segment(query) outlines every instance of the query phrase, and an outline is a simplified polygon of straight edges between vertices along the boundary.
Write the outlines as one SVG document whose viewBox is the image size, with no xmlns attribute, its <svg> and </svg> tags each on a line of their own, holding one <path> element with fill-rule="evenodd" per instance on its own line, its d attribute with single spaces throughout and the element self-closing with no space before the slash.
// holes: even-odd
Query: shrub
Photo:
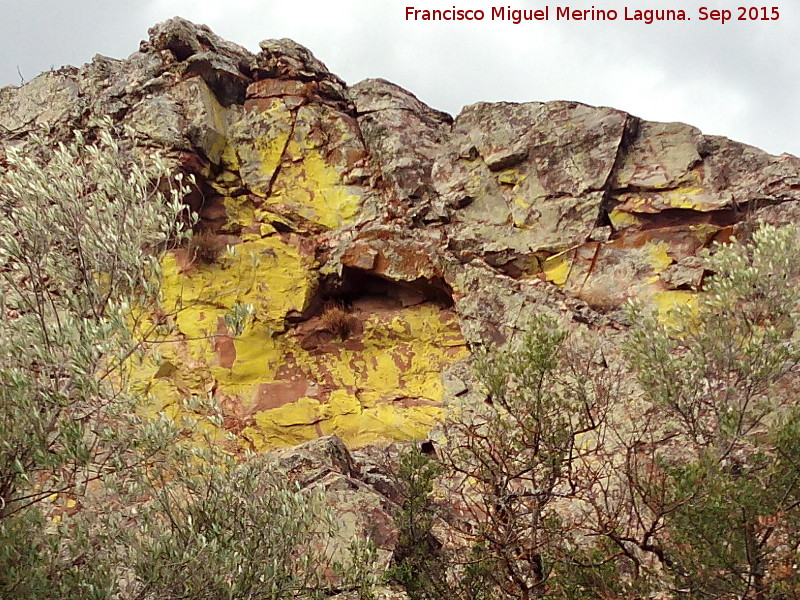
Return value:
<svg viewBox="0 0 800 600">
<path fill-rule="evenodd" d="M 279 467 L 264 456 L 252 456 L 240 462 L 217 451 L 193 452 L 194 460 L 171 464 L 169 470 L 160 473 L 150 487 L 153 500 L 138 508 L 135 523 L 125 538 L 128 564 L 136 576 L 127 593 L 136 598 L 215 600 L 222 598 L 246 598 L 252 600 L 273 600 L 308 597 L 328 584 L 325 578 L 334 568 L 325 550 L 335 526 L 318 493 L 293 487 Z"/>
<path fill-rule="evenodd" d="M 462 541 L 444 550 L 426 540 L 434 514 L 429 498 L 433 483 L 424 461 L 412 454 L 403 458 L 400 481 L 417 501 L 406 504 L 400 514 L 401 542 L 393 575 L 416 598 L 442 597 L 442 580 L 454 598 L 523 599 L 634 598 L 668 594 L 672 597 L 765 600 L 796 598 L 800 593 L 797 559 L 800 542 L 800 412 L 796 399 L 800 353 L 796 321 L 800 312 L 800 266 L 795 257 L 797 229 L 760 226 L 753 231 L 751 244 L 718 246 L 706 257 L 711 276 L 693 302 L 664 317 L 635 306 L 630 313 L 633 325 L 623 348 L 630 372 L 614 370 L 584 342 L 568 335 L 552 319 L 537 318 L 519 344 L 476 354 L 475 373 L 487 393 L 486 405 L 460 407 L 448 417 L 439 484 L 450 490 L 450 524 Z M 612 399 L 617 410 L 639 401 L 640 394 L 650 405 L 642 421 L 628 422 L 625 414 L 613 424 L 605 419 Z M 628 389 L 627 374 L 635 376 L 639 388 Z M 435 565 L 447 564 L 444 575 Z"/>
<path fill-rule="evenodd" d="M 395 476 L 402 502 L 394 518 L 398 529 L 398 537 L 393 563 L 387 574 L 388 579 L 402 586 L 408 593 L 410 600 L 432 600 L 441 597 L 448 588 L 446 580 L 446 562 L 440 550 L 440 545 L 432 533 L 436 513 L 432 497 L 435 479 L 442 473 L 443 467 L 424 453 L 415 445 L 401 455 Z"/>
<path fill-rule="evenodd" d="M 673 578 L 671 585 L 690 598 L 773 598 L 796 597 L 800 590 L 796 561 L 800 538 L 800 466 L 796 434 L 800 420 L 796 399 L 800 353 L 796 329 L 800 299 L 797 289 L 800 266 L 795 257 L 797 230 L 763 225 L 754 230 L 751 244 L 719 246 L 707 262 L 712 274 L 694 307 L 679 308 L 666 325 L 640 309 L 633 312 L 637 323 L 626 346 L 627 356 L 645 394 L 657 406 L 657 417 L 675 441 L 651 446 L 648 452 L 632 452 L 629 470 L 631 500 L 642 536 L 636 541 L 640 548 L 654 555 Z"/>
<path fill-rule="evenodd" d="M 516 346 L 477 354 L 475 372 L 486 391 L 488 403 L 477 407 L 465 407 L 444 426 L 448 442 L 442 453 L 453 503 L 462 518 L 454 521 L 467 546 L 453 558 L 458 586 L 487 598 L 538 598 L 561 590 L 577 556 L 571 549 L 582 527 L 563 519 L 557 507 L 587 491 L 593 481 L 583 479 L 582 465 L 600 458 L 600 446 L 609 403 L 614 394 L 619 377 L 606 368 L 593 345 L 568 334 L 555 320 L 542 316 L 537 318 Z"/>
<path fill-rule="evenodd" d="M 123 365 L 142 344 L 130 334 L 131 306 L 149 306 L 159 295 L 157 252 L 181 233 L 176 216 L 182 211 L 180 186 L 173 188 L 169 202 L 157 187 L 168 178 L 169 168 L 156 154 L 141 162 L 112 135 L 108 122 L 97 131 L 97 142 L 89 144 L 79 132 L 70 146 L 60 145 L 43 165 L 32 157 L 45 143 L 37 138 L 28 142 L 34 149 L 7 149 L 8 168 L 0 178 L 0 496 L 3 500 L 0 521 L 54 494 L 81 488 L 91 480 L 124 465 L 126 440 L 109 429 L 112 422 L 124 422 L 134 400 L 124 390 Z"/>
<path fill-rule="evenodd" d="M 74 566 L 94 553 L 79 527 L 65 540 L 64 523 L 52 521 L 50 511 L 70 498 L 80 498 L 94 482 L 125 469 L 167 439 L 144 439 L 135 412 L 136 399 L 126 389 L 124 364 L 142 345 L 131 334 L 132 306 L 147 307 L 159 297 L 158 252 L 182 235 L 178 220 L 183 189 L 178 181 L 165 194 L 159 190 L 168 185 L 170 168 L 159 156 L 136 147 L 131 137 L 116 137 L 109 122 L 99 123 L 92 143 L 77 131 L 73 142 L 50 151 L 43 139 L 34 137 L 21 148 L 6 148 L 7 169 L 0 176 L 0 500 L 0 597 L 68 597 L 65 585 L 76 594 L 83 574 L 86 597 L 92 597 L 99 584 L 87 575 L 91 569 Z"/>
<path fill-rule="evenodd" d="M 0 597 L 36 600 L 118 600 L 242 598 L 271 600 L 313 598 L 331 592 L 327 577 L 334 571 L 326 547 L 333 525 L 316 492 L 297 489 L 278 467 L 263 457 L 238 458 L 225 452 L 236 446 L 219 437 L 222 418 L 213 400 L 182 398 L 177 417 L 147 416 L 127 383 L 132 356 L 144 356 L 149 328 L 147 315 L 157 306 L 160 289 L 159 252 L 183 237 L 179 218 L 183 188 L 179 184 L 166 196 L 159 191 L 169 178 L 170 167 L 155 153 L 139 161 L 133 157 L 148 153 L 130 138 L 117 138 L 106 121 L 96 130 L 97 141 L 90 143 L 78 132 L 73 143 L 49 152 L 43 139 L 33 138 L 25 149 L 7 151 L 8 169 L 0 177 Z M 253 308 L 238 303 L 225 323 L 235 332 L 240 332 Z M 370 597 L 370 573 L 353 567 L 349 574 L 361 598 Z M 370 548 L 358 547 L 361 558 L 371 556 Z"/>
</svg>

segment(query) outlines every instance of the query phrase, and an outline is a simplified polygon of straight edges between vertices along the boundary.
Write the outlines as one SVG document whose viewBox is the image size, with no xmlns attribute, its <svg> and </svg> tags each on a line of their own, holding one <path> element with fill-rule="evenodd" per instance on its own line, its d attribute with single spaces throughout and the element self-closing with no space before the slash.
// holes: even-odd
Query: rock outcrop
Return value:
<svg viewBox="0 0 800 600">
<path fill-rule="evenodd" d="M 467 107 L 455 118 L 427 106 L 409 92 L 384 80 L 368 80 L 349 87 L 306 49 L 289 40 L 265 40 L 256 54 L 220 38 L 208 29 L 176 18 L 151 28 L 149 37 L 127 61 L 97 56 L 90 65 L 47 72 L 22 87 L 0 89 L 0 152 L 44 127 L 55 141 L 105 115 L 135 131 L 141 143 L 164 152 L 179 171 L 195 175 L 197 182 L 186 200 L 199 215 L 198 231 L 237 251 L 203 263 L 187 247 L 171 251 L 164 260 L 164 314 L 174 314 L 176 341 L 137 370 L 138 385 L 159 399 L 159 409 L 171 410 L 179 397 L 193 393 L 213 394 L 225 409 L 225 427 L 257 451 L 337 433 L 353 448 L 383 440 L 423 438 L 442 416 L 442 402 L 469 389 L 462 366 L 471 346 L 508 340 L 537 311 L 550 310 L 595 327 L 619 322 L 618 309 L 630 298 L 649 299 L 665 307 L 685 300 L 704 278 L 697 253 L 714 241 L 728 239 L 744 220 L 756 215 L 774 222 L 796 220 L 800 195 L 800 158 L 774 155 L 680 124 L 647 122 L 621 111 L 572 102 L 482 103 Z M 253 304 L 254 314 L 241 336 L 227 330 L 224 317 L 236 303 Z"/>
</svg>

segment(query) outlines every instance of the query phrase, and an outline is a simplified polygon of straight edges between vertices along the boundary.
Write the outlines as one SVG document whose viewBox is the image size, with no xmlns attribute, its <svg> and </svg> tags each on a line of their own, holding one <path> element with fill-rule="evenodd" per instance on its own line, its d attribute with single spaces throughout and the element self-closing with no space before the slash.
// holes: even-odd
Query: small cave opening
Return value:
<svg viewBox="0 0 800 600">
<path fill-rule="evenodd" d="M 428 303 L 435 304 L 444 310 L 453 307 L 452 290 L 442 279 L 432 280 L 421 278 L 412 282 L 400 282 L 387 279 L 368 271 L 351 267 L 344 267 L 340 276 L 331 275 L 322 279 L 316 293 L 303 313 L 297 312 L 287 314 L 287 320 L 300 339 L 300 346 L 309 352 L 327 352 L 339 346 L 355 350 L 360 347 L 364 324 L 369 316 L 391 314 L 404 309 Z"/>
<path fill-rule="evenodd" d="M 433 303 L 444 309 L 453 308 L 452 288 L 441 278 L 432 279 L 420 278 L 411 282 L 390 280 L 368 271 L 352 267 L 344 267 L 341 276 L 330 275 L 322 279 L 316 293 L 303 313 L 290 313 L 287 317 L 288 323 L 300 323 L 319 316 L 325 312 L 327 307 L 338 306 L 350 311 L 357 307 L 368 311 L 380 308 L 397 309 L 427 303 Z"/>
<path fill-rule="evenodd" d="M 429 302 L 435 303 L 443 308 L 449 308 L 454 305 L 452 288 L 441 278 L 419 278 L 413 281 L 398 281 L 385 278 L 372 272 L 352 267 L 344 267 L 341 276 L 338 280 L 328 282 L 327 289 L 322 292 L 328 297 L 349 305 L 361 299 L 370 298 L 398 307 L 404 307 Z"/>
</svg>

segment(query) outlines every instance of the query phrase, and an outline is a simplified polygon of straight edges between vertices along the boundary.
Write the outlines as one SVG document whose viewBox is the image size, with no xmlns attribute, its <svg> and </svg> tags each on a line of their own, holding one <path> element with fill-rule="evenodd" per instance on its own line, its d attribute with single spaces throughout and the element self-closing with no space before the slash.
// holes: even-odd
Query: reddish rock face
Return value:
<svg viewBox="0 0 800 600">
<path fill-rule="evenodd" d="M 119 124 L 131 127 L 146 148 L 162 150 L 179 171 L 198 178 L 187 201 L 200 215 L 202 229 L 255 257 L 255 280 L 242 283 L 250 271 L 230 260 L 208 268 L 193 264 L 184 250 L 174 252 L 172 282 L 180 289 L 207 284 L 208 298 L 195 288 L 202 311 L 178 323 L 181 336 L 212 339 L 202 345 L 187 340 L 170 360 L 182 376 L 172 387 L 184 391 L 196 384 L 218 391 L 232 429 L 247 430 L 261 413 L 313 400 L 307 423 L 287 418 L 288 427 L 314 437 L 341 416 L 330 407 L 335 396 L 355 420 L 376 407 L 415 408 L 439 404 L 447 393 L 441 385 L 398 377 L 403 391 L 390 393 L 397 370 L 422 371 L 420 361 L 443 370 L 465 358 L 469 345 L 503 341 L 527 323 L 533 313 L 547 309 L 596 326 L 617 323 L 618 309 L 630 298 L 678 299 L 701 284 L 704 273 L 697 254 L 716 240 L 727 240 L 753 215 L 774 223 L 797 222 L 800 196 L 800 158 L 774 155 L 723 138 L 708 136 L 683 123 L 649 123 L 621 111 L 569 102 L 481 103 L 466 107 L 456 118 L 428 107 L 411 93 L 381 79 L 370 79 L 349 87 L 308 50 L 289 40 L 267 40 L 256 55 L 190 22 L 174 18 L 151 29 L 149 38 L 127 61 L 97 57 L 91 65 L 46 73 L 22 87 L 0 89 L 0 154 L 44 124 L 56 142 L 95 117 L 109 115 Z M 318 325 L 321 312 L 328 301 L 341 303 L 367 325 L 347 339 Z M 228 332 L 222 313 L 237 301 L 255 302 L 257 330 L 244 342 Z M 415 314 L 440 325 L 431 340 Z M 385 341 L 367 357 L 365 337 Z M 382 435 L 392 439 L 396 425 L 386 423 Z M 300 439 L 283 431 L 277 438 L 294 442 Z M 431 420 L 413 425 L 423 434 Z M 342 358 L 335 374 L 330 357 Z M 380 362 L 391 374 L 374 372 Z"/>
</svg>

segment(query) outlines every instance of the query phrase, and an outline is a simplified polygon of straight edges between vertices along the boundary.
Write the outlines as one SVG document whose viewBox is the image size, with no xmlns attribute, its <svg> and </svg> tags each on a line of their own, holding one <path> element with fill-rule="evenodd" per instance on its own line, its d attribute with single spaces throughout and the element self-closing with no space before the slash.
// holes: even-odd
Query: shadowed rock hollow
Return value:
<svg viewBox="0 0 800 600">
<path fill-rule="evenodd" d="M 800 195 L 800 160 L 790 155 L 774 156 L 724 138 L 708 136 L 685 124 L 647 122 L 621 111 L 572 102 L 484 103 L 468 106 L 455 118 L 426 106 L 411 93 L 379 78 L 348 86 L 303 47 L 287 39 L 262 41 L 257 55 L 218 37 L 207 28 L 176 18 L 151 28 L 149 38 L 126 61 L 97 56 L 90 65 L 47 72 L 22 87 L 0 89 L 0 152 L 44 126 L 55 141 L 104 114 L 134 129 L 144 145 L 163 150 L 179 171 L 196 175 L 197 184 L 186 200 L 200 215 L 199 227 L 218 246 L 233 245 L 237 253 L 201 262 L 188 247 L 173 250 L 164 258 L 164 313 L 175 313 L 175 342 L 162 347 L 162 361 L 148 360 L 136 371 L 137 386 L 152 392 L 167 411 L 185 394 L 213 394 L 225 410 L 225 427 L 259 451 L 336 433 L 353 448 L 381 441 L 423 438 L 442 417 L 442 403 L 470 388 L 464 365 L 472 345 L 506 340 L 538 311 L 550 310 L 595 327 L 616 327 L 620 305 L 635 297 L 650 299 L 663 307 L 684 301 L 703 280 L 697 253 L 715 240 L 729 239 L 743 220 L 755 216 L 776 223 L 796 220 Z M 254 305 L 255 313 L 242 335 L 232 336 L 223 318 L 236 302 Z"/>
</svg>

